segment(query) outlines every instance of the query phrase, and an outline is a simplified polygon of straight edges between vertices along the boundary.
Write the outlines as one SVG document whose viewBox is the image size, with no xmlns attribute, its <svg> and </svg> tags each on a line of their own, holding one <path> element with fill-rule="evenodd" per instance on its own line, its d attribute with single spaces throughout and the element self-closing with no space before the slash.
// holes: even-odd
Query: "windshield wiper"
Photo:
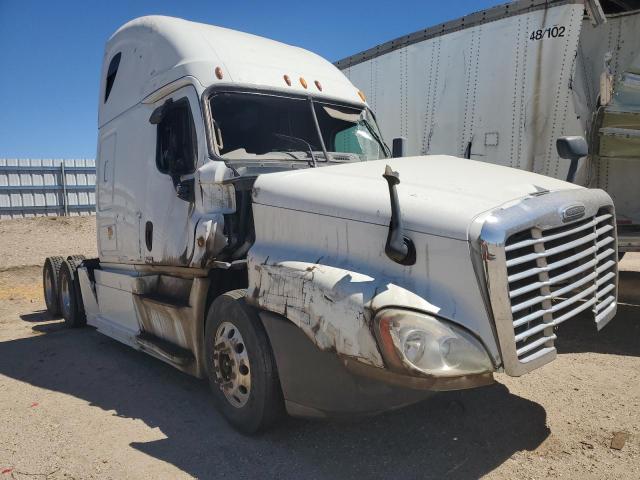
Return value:
<svg viewBox="0 0 640 480">
<path fill-rule="evenodd" d="M 313 154 L 312 146 L 305 140 L 301 138 L 284 134 L 277 133 L 273 133 L 274 136 L 287 140 L 291 142 L 296 143 L 296 142 L 301 143 L 307 147 L 308 152 L 310 156 L 310 160 L 308 162 L 309 166 L 317 167 L 316 160 Z"/>
<path fill-rule="evenodd" d="M 390 152 L 388 147 L 382 139 L 375 131 L 371 125 L 366 118 L 362 118 L 358 121 L 361 123 L 366 127 L 369 132 L 374 138 L 382 148 L 382 149 L 387 156 L 389 156 Z"/>
<path fill-rule="evenodd" d="M 331 158 L 328 153 L 324 142 L 315 110 L 313 99 L 310 95 L 308 98 L 313 120 L 320 143 L 321 148 L 326 161 L 331 161 Z M 314 167 L 315 165 L 315 159 L 314 161 Z"/>
</svg>

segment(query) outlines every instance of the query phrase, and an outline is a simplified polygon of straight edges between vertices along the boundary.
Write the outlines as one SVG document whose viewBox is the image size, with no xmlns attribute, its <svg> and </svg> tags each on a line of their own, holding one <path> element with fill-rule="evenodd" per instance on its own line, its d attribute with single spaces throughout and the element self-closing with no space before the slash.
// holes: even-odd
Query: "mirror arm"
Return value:
<svg viewBox="0 0 640 480">
<path fill-rule="evenodd" d="M 575 177 L 577 170 L 577 168 L 580 157 L 575 157 L 570 160 L 570 165 L 567 176 L 566 181 L 572 183 L 574 183 Z"/>
<path fill-rule="evenodd" d="M 391 207 L 391 217 L 385 250 L 388 257 L 397 263 L 404 265 L 411 265 L 415 264 L 416 258 L 416 250 L 413 241 L 405 235 L 396 186 L 400 183 L 399 174 L 391 170 L 391 168 L 388 164 L 383 175 L 388 184 Z"/>
</svg>

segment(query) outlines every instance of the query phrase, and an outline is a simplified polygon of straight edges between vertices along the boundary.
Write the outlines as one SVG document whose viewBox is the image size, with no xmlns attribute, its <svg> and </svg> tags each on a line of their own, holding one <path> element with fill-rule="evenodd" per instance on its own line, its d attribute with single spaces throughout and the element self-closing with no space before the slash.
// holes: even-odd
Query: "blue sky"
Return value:
<svg viewBox="0 0 640 480">
<path fill-rule="evenodd" d="M 0 0 L 0 158 L 67 158 L 94 157 L 96 148 L 97 94 L 104 43 L 119 26 L 132 18 L 149 14 L 161 14 L 180 17 L 249 32 L 306 48 L 334 61 L 399 36 L 500 3 L 500 0 L 404 1 L 290 1 L 232 2 L 221 1 L 113 0 L 102 1 L 56 0 Z"/>
</svg>

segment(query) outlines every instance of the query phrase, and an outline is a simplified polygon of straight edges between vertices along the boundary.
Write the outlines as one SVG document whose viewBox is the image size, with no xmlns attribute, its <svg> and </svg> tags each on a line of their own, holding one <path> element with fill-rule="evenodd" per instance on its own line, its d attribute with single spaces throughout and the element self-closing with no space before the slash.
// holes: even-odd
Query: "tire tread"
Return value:
<svg viewBox="0 0 640 480">
<path fill-rule="evenodd" d="M 216 320 L 213 316 L 215 309 L 223 307 L 223 303 L 233 302 L 253 324 L 253 333 L 258 344 L 259 364 L 250 366 L 255 371 L 257 366 L 264 376 L 265 386 L 261 412 L 248 412 L 245 418 L 239 419 L 237 415 L 232 417 L 227 414 L 225 406 L 221 408 L 223 415 L 237 428 L 246 433 L 254 433 L 268 429 L 280 419 L 284 412 L 284 403 L 276 363 L 267 334 L 255 308 L 247 304 L 245 300 L 246 294 L 245 288 L 227 292 L 221 295 L 212 303 L 208 317 L 206 340 L 213 340 L 214 329 L 220 320 Z M 213 374 L 210 370 L 209 359 L 207 353 L 207 366 L 209 373 L 211 387 L 219 403 L 227 400 L 220 400 L 220 392 L 213 379 Z"/>
<path fill-rule="evenodd" d="M 69 318 L 64 318 L 65 323 L 68 327 L 75 328 L 86 326 L 86 316 L 84 310 L 77 273 L 77 268 L 84 259 L 84 256 L 71 256 L 64 260 L 60 268 L 60 272 L 57 285 L 61 285 L 63 280 L 63 275 L 68 275 L 71 286 L 73 301 L 71 309 L 71 314 Z M 59 304 L 62 305 L 61 292 L 59 288 Z"/>
<path fill-rule="evenodd" d="M 43 287 L 45 302 L 48 310 L 51 315 L 56 316 L 60 314 L 59 291 L 59 279 L 60 269 L 65 259 L 61 256 L 52 256 L 46 258 L 43 267 Z M 54 302 L 50 305 L 47 299 L 46 291 L 44 291 L 45 287 L 45 277 L 48 268 L 52 271 L 52 279 L 54 294 Z"/>
</svg>

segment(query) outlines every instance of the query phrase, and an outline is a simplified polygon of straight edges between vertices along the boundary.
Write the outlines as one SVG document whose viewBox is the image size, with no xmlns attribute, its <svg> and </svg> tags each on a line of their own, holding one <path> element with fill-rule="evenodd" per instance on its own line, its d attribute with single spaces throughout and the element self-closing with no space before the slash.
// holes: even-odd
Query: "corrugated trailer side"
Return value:
<svg viewBox="0 0 640 480">
<path fill-rule="evenodd" d="M 339 62 L 339 66 L 356 85 L 362 88 L 377 115 L 386 138 L 400 136 L 407 137 L 409 154 L 450 154 L 529 170 L 556 177 L 567 176 L 568 162 L 558 159 L 555 149 L 555 138 L 582 131 L 576 117 L 567 118 L 567 106 L 571 98 L 570 81 L 583 15 L 583 2 L 553 2 L 518 2 L 501 7 L 491 15 L 472 16 L 426 31 L 424 40 L 407 38 L 406 45 L 357 63 L 358 57 Z"/>
<path fill-rule="evenodd" d="M 585 14 L 585 1 L 544 0 L 512 2 L 404 36 L 335 63 L 364 92 L 378 119 L 385 138 L 407 137 L 409 155 L 448 154 L 523 169 L 562 179 L 567 177 L 569 162 L 558 157 L 555 144 L 558 137 L 569 135 L 585 135 L 590 143 L 590 158 L 580 162 L 575 181 L 582 185 L 605 189 L 614 197 L 621 219 L 631 225 L 640 225 L 640 204 L 627 180 L 640 169 L 640 149 L 635 144 L 640 138 L 629 130 L 640 129 L 640 87 L 637 101 L 614 96 L 606 117 L 600 100 L 601 74 L 607 70 L 612 88 L 634 72 L 626 71 L 640 59 L 640 11 L 610 14 L 616 5 L 606 3 L 607 22 L 596 25 Z M 621 117 L 611 110 L 624 111 L 625 140 L 617 129 L 603 140 L 602 127 L 619 127 Z M 614 157 L 619 151 L 600 152 L 600 145 L 617 144 L 625 141 L 625 158 Z M 628 2 L 627 8 L 640 8 L 640 2 Z M 640 229 L 638 239 L 630 242 L 640 247 Z M 592 10 L 598 2 L 586 2 Z M 634 77 L 626 83 L 640 82 Z"/>
</svg>

